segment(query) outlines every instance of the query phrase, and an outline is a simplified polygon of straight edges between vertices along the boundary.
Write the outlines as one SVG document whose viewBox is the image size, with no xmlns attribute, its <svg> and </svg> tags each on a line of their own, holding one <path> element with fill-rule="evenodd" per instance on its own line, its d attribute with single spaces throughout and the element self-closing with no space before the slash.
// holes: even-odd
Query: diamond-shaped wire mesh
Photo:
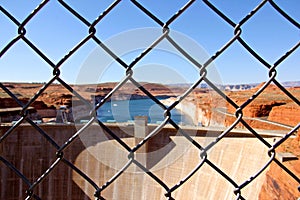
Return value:
<svg viewBox="0 0 300 200">
<path fill-rule="evenodd" d="M 291 17 L 273 1 L 262 1 L 248 14 L 238 21 L 233 21 L 210 1 L 188 1 L 169 18 L 163 21 L 142 3 L 134 0 L 130 1 L 131 8 L 143 14 L 146 19 L 161 29 L 161 35 L 137 57 L 128 63 L 124 61 L 108 46 L 104 44 L 97 33 L 101 33 L 101 21 L 110 21 L 110 14 L 116 10 L 122 9 L 120 0 L 114 1 L 92 21 L 87 20 L 88 17 L 82 15 L 70 4 L 61 0 L 56 1 L 66 16 L 72 16 L 87 34 L 60 59 L 56 62 L 41 49 L 27 30 L 27 25 L 34 21 L 42 11 L 48 9 L 49 0 L 44 0 L 21 21 L 0 4 L 0 12 L 14 26 L 17 34 L 1 44 L 0 55 L 1 59 L 20 43 L 24 44 L 33 52 L 53 71 L 50 79 L 36 89 L 36 93 L 25 102 L 19 99 L 4 82 L 0 82 L 0 87 L 6 95 L 13 99 L 20 109 L 20 118 L 12 125 L 1 128 L 0 148 L 1 178 L 1 199 L 87 199 L 93 195 L 97 199 L 118 199 L 114 193 L 118 193 L 116 183 L 123 184 L 125 195 L 137 192 L 138 185 L 128 185 L 120 183 L 121 177 L 130 178 L 125 172 L 130 168 L 135 167 L 143 174 L 142 182 L 136 181 L 137 184 L 144 183 L 146 178 L 162 196 L 130 197 L 134 199 L 142 198 L 149 199 L 173 199 L 177 197 L 184 200 L 190 191 L 200 196 L 204 193 L 219 193 L 219 191 L 204 191 L 197 188 L 197 183 L 186 189 L 185 184 L 190 181 L 194 183 L 193 177 L 198 173 L 205 179 L 206 175 L 201 172 L 205 168 L 232 188 L 230 192 L 237 199 L 252 199 L 248 196 L 243 196 L 243 192 L 272 164 L 276 164 L 289 175 L 291 180 L 300 184 L 300 179 L 276 158 L 276 149 L 292 136 L 296 134 L 300 124 L 296 125 L 280 139 L 273 143 L 262 136 L 259 131 L 255 130 L 243 115 L 243 111 L 254 101 L 261 96 L 268 86 L 274 84 L 280 91 L 300 107 L 300 101 L 277 80 L 278 66 L 300 47 L 300 40 L 274 63 L 269 63 L 243 39 L 242 32 L 244 25 L 266 6 L 271 6 L 274 11 L 284 18 L 285 22 L 299 31 L 300 26 L 299 22 Z M 163 41 L 171 45 L 187 60 L 200 70 L 199 76 L 192 86 L 181 95 L 168 108 L 145 87 L 133 77 L 136 65 Z M 95 112 L 116 93 L 127 83 L 131 83 L 160 107 L 164 112 L 164 118 L 158 126 L 133 146 L 128 145 L 123 136 L 118 133 L 117 129 L 106 124 L 95 117 Z M 93 43 L 107 53 L 123 69 L 125 76 L 100 102 L 94 106 L 70 84 L 62 78 L 62 71 L 65 63 L 88 43 Z M 173 120 L 171 116 L 171 111 L 198 87 L 205 82 L 219 97 L 224 99 L 234 110 L 234 120 L 229 127 L 205 144 L 193 137 Z M 171 35 L 172 25 L 186 13 L 188 13 L 193 4 L 200 4 L 219 17 L 227 27 L 231 28 L 234 35 L 204 62 L 200 63 L 189 54 Z M 236 43 L 240 44 L 248 53 L 268 71 L 268 77 L 258 90 L 243 102 L 239 104 L 222 90 L 209 77 L 208 73 L 209 65 Z M 51 86 L 58 83 L 61 85 L 80 102 L 85 105 L 89 113 L 89 119 L 85 125 L 77 129 L 72 126 L 63 127 L 68 134 L 53 133 L 50 127 L 38 124 L 29 118 L 31 107 L 44 92 Z M 184 172 L 185 177 L 176 177 L 166 180 L 164 175 L 151 170 L 137 156 L 137 152 L 148 145 L 151 150 L 154 139 L 169 123 L 192 147 L 197 157 L 193 158 L 188 152 L 182 162 L 189 162 L 194 163 L 192 168 Z M 223 168 L 221 163 L 217 162 L 208 152 L 218 148 L 218 143 L 227 142 L 227 137 L 238 125 L 242 124 L 252 135 L 258 145 L 263 145 L 266 150 L 268 158 L 267 162 L 260 166 L 258 171 L 253 171 L 251 177 L 243 178 L 238 178 Z M 126 161 L 120 168 L 108 173 L 101 172 L 98 165 L 92 166 L 93 170 L 77 166 L 83 166 L 94 163 L 92 157 L 79 164 L 75 155 L 80 156 L 85 150 L 79 139 L 80 135 L 86 134 L 92 129 L 96 131 L 100 129 L 105 131 L 108 138 L 116 143 L 116 148 L 120 148 L 127 153 Z M 168 176 L 172 177 L 176 170 L 170 167 Z M 26 128 L 28 135 L 20 134 Z M 23 170 L 27 166 L 32 166 L 27 172 Z M 31 126 L 23 126 L 23 122 L 27 122 Z M 232 160 L 233 165 L 236 158 L 223 158 Z M 54 191 L 65 191 L 61 193 L 51 193 Z M 63 173 L 68 178 L 60 178 Z M 70 173 L 76 178 L 72 181 Z M 236 173 L 243 173 L 238 169 Z M 98 122 L 96 128 L 94 122 Z"/>
</svg>

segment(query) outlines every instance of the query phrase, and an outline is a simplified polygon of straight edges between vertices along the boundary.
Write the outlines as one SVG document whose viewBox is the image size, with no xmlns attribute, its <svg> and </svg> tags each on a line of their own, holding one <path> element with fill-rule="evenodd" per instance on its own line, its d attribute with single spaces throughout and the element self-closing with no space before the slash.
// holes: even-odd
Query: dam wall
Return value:
<svg viewBox="0 0 300 200">
<path fill-rule="evenodd" d="M 77 200 L 94 199 L 95 188 L 85 179 L 76 172 L 75 168 L 85 174 L 100 187 L 108 181 L 128 163 L 129 152 L 96 124 L 93 124 L 83 132 L 68 146 L 63 150 L 63 157 L 54 168 L 33 190 L 34 194 L 43 199 L 68 199 Z M 70 139 L 82 126 L 58 124 L 42 124 L 38 126 L 48 135 L 48 139 L 30 125 L 22 124 L 6 137 L 0 145 L 1 158 L 0 163 L 0 199 L 26 199 L 26 190 L 57 161 L 57 149 Z M 135 153 L 135 159 L 148 170 L 163 182 L 170 189 L 177 184 L 202 162 L 200 155 L 201 151 L 174 129 L 170 127 L 164 128 Z M 223 139 L 208 152 L 208 159 L 229 176 L 239 185 L 250 178 L 254 174 L 268 161 L 267 148 L 248 133 L 235 130 Z M 139 167 L 132 162 L 129 167 L 114 181 L 101 192 L 101 196 L 107 199 L 168 199 L 164 196 L 167 191 Z M 174 199 L 235 199 L 234 186 L 205 162 L 202 167 L 186 182 L 171 194 Z M 134 136 L 134 125 L 108 124 L 107 126 L 131 148 L 138 144 L 143 138 Z M 222 131 L 190 128 L 186 128 L 186 132 L 203 147 L 214 140 Z M 242 190 L 242 195 L 248 199 L 258 199 L 260 189 L 265 178 L 264 173 Z M 0 137 L 11 127 L 2 125 L 0 129 Z M 149 125 L 147 130 L 151 132 L 156 126 Z M 26 177 L 20 177 L 12 168 L 18 171 Z M 266 140 L 273 140 L 273 136 L 266 135 Z M 50 137 L 53 143 L 49 142 Z"/>
</svg>

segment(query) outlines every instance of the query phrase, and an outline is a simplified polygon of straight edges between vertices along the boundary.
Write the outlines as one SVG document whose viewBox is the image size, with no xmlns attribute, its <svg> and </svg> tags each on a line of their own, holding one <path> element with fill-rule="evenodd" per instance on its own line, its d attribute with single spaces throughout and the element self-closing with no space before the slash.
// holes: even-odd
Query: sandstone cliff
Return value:
<svg viewBox="0 0 300 200">
<path fill-rule="evenodd" d="M 273 162 L 270 167 L 266 175 L 266 180 L 263 185 L 260 193 L 259 198 L 263 200 L 265 199 L 280 200 L 294 200 L 300 197 L 300 190 L 297 189 L 300 185 L 294 180 L 290 177 L 291 176 L 275 163 Z M 298 157 L 298 160 L 287 161 L 283 163 L 291 172 L 295 174 L 295 176 L 300 177 L 300 137 L 299 132 L 297 138 L 289 139 L 284 143 L 280 146 L 276 152 L 289 152 L 293 154 Z"/>
</svg>

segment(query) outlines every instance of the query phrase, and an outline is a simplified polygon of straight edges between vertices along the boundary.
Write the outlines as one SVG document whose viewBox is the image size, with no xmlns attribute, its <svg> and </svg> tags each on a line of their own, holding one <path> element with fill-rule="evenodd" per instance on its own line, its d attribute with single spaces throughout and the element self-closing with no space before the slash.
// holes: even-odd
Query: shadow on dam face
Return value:
<svg viewBox="0 0 300 200">
<path fill-rule="evenodd" d="M 100 187 L 105 184 L 120 171 L 128 161 L 129 152 L 106 133 L 100 133 L 98 125 L 92 125 L 75 140 L 64 151 L 64 158 L 67 162 L 61 161 L 34 190 L 34 193 L 43 199 L 94 199 L 95 188 L 69 166 L 68 162 L 72 164 L 84 173 Z M 201 163 L 200 150 L 190 143 L 185 137 L 174 134 L 174 129 L 164 128 L 135 153 L 135 160 L 165 184 L 168 188 L 172 188 L 189 174 Z M 9 161 L 32 183 L 38 179 L 50 166 L 57 159 L 56 154 L 57 149 L 52 146 L 42 135 L 29 125 L 23 125 L 18 128 L 1 143 L 1 157 Z M 268 161 L 267 148 L 255 138 L 232 135 L 223 139 L 208 152 L 208 159 L 229 176 L 239 185 L 258 172 Z M 167 190 L 134 163 L 131 163 L 129 167 L 115 180 L 100 193 L 106 199 L 127 200 L 136 199 L 166 199 L 165 194 Z M 200 169 L 186 182 L 172 193 L 172 197 L 176 199 L 235 199 L 234 186 L 205 162 Z M 0 176 L 1 180 L 0 195 L 1 199 L 26 199 L 26 190 L 29 186 L 23 181 L 0 160 Z M 41 125 L 42 129 L 61 147 L 77 130 L 73 125 Z M 259 192 L 265 177 L 264 172 L 241 191 L 245 199 L 258 199 Z M 127 130 L 133 132 L 133 126 L 118 127 L 112 125 L 110 129 L 115 133 L 131 148 L 141 141 L 141 138 L 137 138 L 127 134 Z M 209 139 L 200 134 L 194 134 L 193 139 L 201 145 L 206 144 Z M 1 127 L 1 135 L 10 127 Z M 272 141 L 272 137 L 265 139 Z"/>
<path fill-rule="evenodd" d="M 171 188 L 177 184 L 191 173 L 203 161 L 200 155 L 201 151 L 193 145 L 184 137 L 174 133 L 174 130 L 165 128 L 150 140 L 140 149 L 135 154 L 134 159 L 143 166 L 143 169 L 133 162 L 123 171 L 123 167 L 130 162 L 129 153 L 123 146 L 105 134 L 101 136 L 91 132 L 82 139 L 84 144 L 84 140 L 92 141 L 77 157 L 73 164 L 85 173 L 99 186 L 105 185 L 105 189 L 100 194 L 106 199 L 127 200 L 136 199 L 166 199 L 166 189 L 148 174 L 151 173 L 157 178 L 167 187 Z M 241 184 L 255 174 L 269 161 L 268 150 L 264 145 L 255 138 L 246 136 L 242 137 L 233 136 L 224 138 L 208 152 L 208 157 L 210 161 L 234 180 L 237 184 Z M 172 193 L 172 197 L 176 199 L 237 199 L 234 193 L 235 187 L 210 166 L 204 163 L 200 169 L 196 171 L 191 178 Z M 265 178 L 265 174 L 263 173 L 247 186 L 243 189 L 242 194 L 247 199 L 258 199 L 259 193 L 263 182 Z M 92 200 L 95 190 L 90 184 L 77 174 L 73 173 L 73 180 Z M 142 140 L 139 138 L 125 136 L 123 131 L 114 130 L 115 133 L 119 133 L 122 139 L 131 149 Z M 194 134 L 193 139 L 198 143 L 204 146 L 213 139 L 208 138 L 203 135 Z M 115 176 L 122 171 L 120 176 L 107 186 L 106 184 Z M 273 138 L 265 138 L 271 142 Z"/>
</svg>

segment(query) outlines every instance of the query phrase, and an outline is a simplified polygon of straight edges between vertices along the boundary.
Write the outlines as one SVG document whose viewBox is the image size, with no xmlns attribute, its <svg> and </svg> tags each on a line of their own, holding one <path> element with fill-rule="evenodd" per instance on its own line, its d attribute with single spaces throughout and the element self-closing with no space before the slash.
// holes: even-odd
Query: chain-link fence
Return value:
<svg viewBox="0 0 300 200">
<path fill-rule="evenodd" d="M 102 42 L 95 33 L 103 31 L 97 29 L 97 25 L 103 20 L 109 20 L 112 11 L 119 9 L 120 0 L 115 1 L 99 14 L 95 20 L 89 21 L 67 2 L 61 0 L 57 2 L 67 15 L 71 15 L 83 25 L 87 31 L 86 36 L 80 41 L 62 58 L 58 62 L 54 62 L 27 37 L 26 26 L 43 10 L 53 1 L 44 0 L 22 21 L 18 21 L 4 6 L 0 6 L 1 15 L 5 16 L 15 27 L 18 33 L 6 44 L 1 44 L 0 58 L 2 58 L 20 42 L 24 43 L 40 57 L 53 71 L 51 79 L 44 84 L 29 101 L 25 103 L 19 99 L 17 94 L 14 94 L 8 86 L 0 82 L 1 89 L 21 107 L 20 118 L 12 125 L 2 130 L 0 139 L 1 145 L 1 198 L 20 199 L 18 198 L 34 199 L 49 198 L 45 196 L 50 188 L 59 187 L 69 191 L 59 196 L 51 195 L 52 199 L 67 199 L 88 198 L 75 190 L 73 186 L 69 187 L 72 181 L 68 179 L 63 182 L 56 181 L 57 171 L 64 173 L 74 173 L 81 178 L 81 181 L 87 183 L 94 191 L 86 191 L 93 194 L 97 200 L 106 198 L 104 194 L 107 190 L 117 193 L 118 189 L 112 190 L 114 183 L 118 181 L 129 167 L 135 166 L 152 180 L 153 185 L 159 186 L 166 199 L 174 199 L 174 193 L 180 193 L 183 186 L 198 172 L 207 167 L 222 178 L 233 188 L 230 192 L 234 194 L 237 199 L 247 199 L 243 195 L 243 191 L 263 173 L 270 165 L 275 163 L 289 175 L 291 180 L 300 183 L 300 179 L 276 158 L 276 149 L 292 136 L 296 134 L 299 128 L 300 122 L 273 144 L 268 141 L 244 119 L 243 114 L 244 109 L 262 94 L 267 87 L 273 84 L 295 103 L 300 107 L 300 101 L 277 80 L 277 69 L 290 55 L 300 47 L 300 40 L 274 63 L 269 63 L 242 39 L 243 26 L 266 6 L 271 6 L 273 10 L 283 17 L 286 23 L 299 30 L 300 26 L 299 22 L 291 17 L 279 6 L 273 1 L 262 1 L 248 14 L 239 21 L 233 21 L 210 1 L 189 1 L 167 20 L 163 21 L 144 5 L 138 1 L 130 1 L 131 9 L 135 9 L 142 13 L 161 29 L 161 35 L 137 57 L 128 63 Z M 199 76 L 193 84 L 169 106 L 165 105 L 139 82 L 133 77 L 135 66 L 159 44 L 164 41 L 169 43 L 199 70 Z M 164 120 L 146 136 L 132 147 L 126 143 L 124 139 L 114 129 L 95 117 L 95 113 L 117 92 L 128 82 L 132 84 L 155 102 L 158 106 L 164 110 Z M 66 81 L 62 79 L 61 71 L 67 61 L 87 43 L 93 42 L 114 59 L 124 69 L 125 77 L 99 102 L 94 106 Z M 235 109 L 235 121 L 206 145 L 200 143 L 172 119 L 171 111 L 198 87 L 202 82 L 206 84 Z M 239 105 L 214 83 L 209 77 L 208 67 L 229 48 L 237 42 L 256 59 L 262 66 L 268 70 L 268 78 L 262 86 L 243 103 Z M 204 62 L 200 63 L 183 48 L 178 43 L 170 34 L 172 32 L 171 25 L 185 13 L 188 13 L 193 4 L 201 4 L 222 19 L 224 24 L 232 29 L 233 35 L 227 42 Z M 150 170 L 137 157 L 137 152 L 147 145 L 151 145 L 150 140 L 161 133 L 168 123 L 196 149 L 200 159 L 193 169 L 183 178 L 173 185 L 167 184 L 164 179 L 160 177 Z M 72 135 L 50 135 L 51 129 L 38 124 L 29 118 L 29 109 L 33 104 L 49 87 L 58 82 L 90 109 L 90 117 L 85 125 L 76 130 L 75 128 L 67 128 Z M 255 138 L 257 143 L 263 144 L 268 150 L 269 160 L 255 173 L 250 177 L 242 182 L 238 182 L 210 159 L 208 152 L 215 148 L 220 142 L 234 130 L 237 124 L 242 124 Z M 98 122 L 98 126 L 127 153 L 127 162 L 110 177 L 104 177 L 99 173 L 97 179 L 105 179 L 103 184 L 99 184 L 91 177 L 92 175 L 78 168 L 68 154 L 75 153 L 68 150 L 77 144 L 80 136 L 85 134 L 88 130 L 92 128 L 94 121 Z M 22 145 L 16 146 L 10 140 L 17 140 L 19 130 L 27 128 L 22 126 L 23 122 L 29 123 L 31 127 L 29 129 L 38 140 L 32 143 L 33 146 L 39 144 L 43 149 L 33 147 L 31 159 L 26 161 L 6 157 L 7 153 L 14 151 L 21 154 L 27 147 Z M 19 169 L 19 162 L 25 165 L 31 162 L 38 162 L 42 163 L 34 168 L 32 174 L 28 174 Z M 46 162 L 42 161 L 46 154 L 53 159 Z M 207 192 L 193 188 L 199 194 Z M 163 198 L 148 196 L 144 199 L 150 199 Z M 31 141 L 32 134 L 23 140 Z M 71 151 L 84 151 L 83 147 Z M 215 194 L 219 191 L 207 191 Z M 135 185 L 130 186 L 134 192 Z M 102 0 L 94 3 L 101 4 Z M 0 24 L 1 29 L 6 29 Z M 14 194 L 7 192 L 12 190 Z M 66 196 L 71 193 L 72 197 Z M 14 175 L 8 177 L 9 173 Z M 113 27 L 119 24 L 112 24 Z"/>
</svg>

